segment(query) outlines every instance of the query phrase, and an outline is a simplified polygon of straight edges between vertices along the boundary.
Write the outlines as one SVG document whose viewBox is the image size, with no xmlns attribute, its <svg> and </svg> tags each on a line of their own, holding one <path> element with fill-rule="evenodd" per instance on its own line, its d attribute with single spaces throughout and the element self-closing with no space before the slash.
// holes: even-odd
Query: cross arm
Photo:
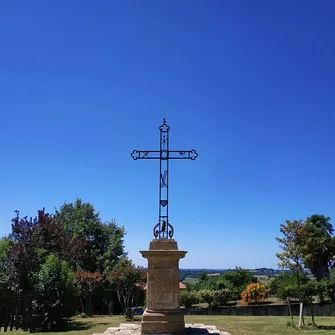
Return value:
<svg viewBox="0 0 335 335">
<path fill-rule="evenodd" d="M 198 153 L 193 149 L 194 150 L 168 150 L 170 151 L 162 150 L 163 151 L 155 150 L 150 150 L 152 151 L 144 150 L 135 150 L 131 153 L 131 157 L 135 160 L 142 159 L 164 159 L 162 160 L 171 159 L 189 159 L 194 160 L 198 157 Z"/>
<path fill-rule="evenodd" d="M 174 150 L 167 152 L 169 153 L 168 156 L 169 159 L 189 159 L 194 160 L 198 157 L 198 153 L 193 149 L 194 150 Z"/>
<path fill-rule="evenodd" d="M 144 150 L 133 150 L 132 154 L 131 152 L 131 156 L 134 160 L 143 159 L 160 159 L 160 151 L 158 150 L 150 150 L 152 151 Z"/>
</svg>

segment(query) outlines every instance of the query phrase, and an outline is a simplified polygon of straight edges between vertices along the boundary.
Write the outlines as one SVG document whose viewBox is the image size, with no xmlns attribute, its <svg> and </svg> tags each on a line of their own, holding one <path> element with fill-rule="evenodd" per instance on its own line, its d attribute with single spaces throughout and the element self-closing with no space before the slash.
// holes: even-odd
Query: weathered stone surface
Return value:
<svg viewBox="0 0 335 335">
<path fill-rule="evenodd" d="M 209 334 L 226 335 L 230 335 L 229 333 L 222 330 L 217 329 L 215 325 L 193 324 L 185 324 L 185 328 L 184 331 L 179 333 L 181 335 L 204 335 Z M 121 323 L 119 327 L 110 327 L 102 334 L 95 333 L 94 335 L 143 335 L 143 333 L 141 334 L 141 326 L 136 324 Z M 164 332 L 162 333 L 157 333 L 157 335 L 170 335 L 172 333 Z"/>
<path fill-rule="evenodd" d="M 109 327 L 104 333 L 108 334 L 106 333 L 112 333 L 117 331 L 121 328 L 119 327 Z"/>
<path fill-rule="evenodd" d="M 142 323 L 142 333 L 147 334 L 163 334 L 161 333 L 177 334 L 183 332 L 185 327 L 184 322 L 184 316 L 180 310 L 179 268 L 179 260 L 185 256 L 186 251 L 179 251 L 176 240 L 170 239 L 155 239 L 150 242 L 150 247 L 148 251 L 140 251 L 143 257 L 148 259 L 147 288 L 147 308 L 143 314 Z"/>
</svg>

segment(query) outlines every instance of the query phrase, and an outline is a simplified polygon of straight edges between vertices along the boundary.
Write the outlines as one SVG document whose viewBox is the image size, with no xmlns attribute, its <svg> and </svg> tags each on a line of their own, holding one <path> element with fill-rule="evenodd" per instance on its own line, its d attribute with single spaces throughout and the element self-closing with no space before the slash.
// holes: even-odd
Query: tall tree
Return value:
<svg viewBox="0 0 335 335">
<path fill-rule="evenodd" d="M 86 243 L 85 253 L 83 253 L 77 265 L 81 269 L 93 272 L 97 271 L 102 272 L 112 268 L 115 263 L 125 254 L 124 250 L 123 241 L 125 231 L 123 227 L 119 227 L 114 221 L 103 223 L 100 218 L 93 205 L 89 203 L 83 203 L 81 199 L 77 199 L 74 203 L 66 203 L 58 210 L 56 209 L 55 214 L 58 221 L 62 223 L 67 234 L 73 237 L 78 238 Z"/>
<path fill-rule="evenodd" d="M 295 273 L 297 281 L 297 286 L 299 293 L 301 299 L 302 297 L 301 286 L 301 282 L 300 278 L 304 268 L 302 248 L 304 223 L 300 220 L 296 220 L 292 221 L 286 220 L 286 224 L 280 224 L 280 231 L 283 235 L 283 237 L 276 237 L 276 239 L 279 243 L 279 246 L 283 251 L 276 254 L 280 261 L 278 264 L 278 266 L 285 269 L 289 269 Z"/>
<path fill-rule="evenodd" d="M 306 267 L 310 269 L 313 275 L 319 280 L 323 278 L 329 278 L 330 274 L 330 270 L 329 269 L 333 262 L 333 258 L 335 254 L 335 247 L 334 228 L 330 222 L 330 218 L 323 215 L 315 214 L 305 220 L 302 232 L 303 239 L 300 241 L 303 261 Z"/>
<path fill-rule="evenodd" d="M 33 234 L 37 231 L 36 229 L 38 218 L 33 219 L 26 216 L 20 219 L 19 211 L 16 211 L 16 216 L 12 220 L 12 231 L 9 238 L 13 244 L 10 251 L 9 262 L 9 272 L 11 287 L 12 290 L 17 290 L 19 289 L 28 290 L 32 289 L 31 280 L 31 275 L 39 270 L 40 260 L 37 243 L 36 234 Z"/>
<path fill-rule="evenodd" d="M 296 220 L 292 221 L 286 220 L 286 224 L 280 224 L 280 231 L 283 235 L 283 237 L 276 237 L 276 239 L 279 243 L 279 246 L 282 250 L 282 252 L 276 254 L 280 261 L 278 264 L 279 267 L 289 269 L 295 271 L 302 271 L 304 267 L 303 260 L 303 256 L 301 248 L 302 243 L 303 239 L 303 224 L 302 220 Z"/>
</svg>

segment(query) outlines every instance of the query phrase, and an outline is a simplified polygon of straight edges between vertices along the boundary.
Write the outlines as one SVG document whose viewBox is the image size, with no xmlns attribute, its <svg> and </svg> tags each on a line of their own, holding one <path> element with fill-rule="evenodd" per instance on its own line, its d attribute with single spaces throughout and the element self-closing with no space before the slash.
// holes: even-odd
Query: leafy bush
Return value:
<svg viewBox="0 0 335 335">
<path fill-rule="evenodd" d="M 276 295 L 278 299 L 283 301 L 290 297 L 299 297 L 299 293 L 301 296 L 303 293 L 302 287 L 308 282 L 308 278 L 306 277 L 304 273 L 298 272 L 295 273 L 291 272 L 284 272 L 280 274 L 274 279 L 270 281 L 269 287 L 271 293 Z M 300 286 L 300 291 L 298 290 Z"/>
<path fill-rule="evenodd" d="M 319 282 L 318 283 L 317 290 L 317 294 L 319 297 L 320 301 L 322 301 L 326 298 L 328 298 L 333 303 L 335 303 L 335 279 L 324 279 Z"/>
<path fill-rule="evenodd" d="M 263 300 L 267 298 L 269 290 L 265 284 L 258 282 L 257 283 L 253 283 L 248 285 L 246 290 L 242 292 L 241 297 L 243 302 L 248 304 L 253 303 L 258 303 Z"/>
<path fill-rule="evenodd" d="M 219 290 L 215 290 L 214 293 L 214 297 L 212 305 L 215 306 L 221 306 L 226 305 L 229 300 L 230 296 L 230 293 L 228 289 L 223 289 Z"/>
<path fill-rule="evenodd" d="M 223 283 L 227 283 L 225 287 L 229 288 L 230 291 L 237 291 L 238 293 L 238 300 L 242 291 L 246 289 L 247 285 L 257 282 L 257 278 L 253 276 L 251 272 L 240 267 L 237 267 L 235 270 L 231 271 L 225 272 L 222 278 L 223 278 Z"/>
<path fill-rule="evenodd" d="M 185 290 L 181 292 L 180 297 L 180 301 L 181 305 L 185 306 L 185 308 L 190 308 L 194 305 L 198 303 L 199 303 L 200 299 L 199 293 L 196 291 L 187 291 Z"/>
<path fill-rule="evenodd" d="M 199 297 L 210 306 L 214 299 L 214 290 L 210 290 L 206 289 L 205 290 L 201 290 L 197 293 L 199 293 Z"/>
<path fill-rule="evenodd" d="M 41 316 L 40 322 L 37 326 L 45 330 L 57 329 L 63 322 L 63 317 L 72 316 L 75 311 L 76 291 L 74 285 L 74 276 L 67 262 L 61 260 L 54 254 L 50 254 L 42 265 L 39 272 L 34 277 L 35 286 L 37 297 L 33 304 L 34 308 L 34 314 Z"/>
</svg>

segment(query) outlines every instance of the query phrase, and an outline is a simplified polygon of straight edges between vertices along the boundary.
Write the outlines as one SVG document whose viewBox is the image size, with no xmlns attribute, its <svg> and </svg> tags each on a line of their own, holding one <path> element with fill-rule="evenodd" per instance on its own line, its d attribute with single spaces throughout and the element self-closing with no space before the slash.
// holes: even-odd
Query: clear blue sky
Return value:
<svg viewBox="0 0 335 335">
<path fill-rule="evenodd" d="M 15 208 L 23 215 L 34 216 L 43 206 L 49 212 L 78 197 L 94 205 L 104 220 L 114 219 L 127 230 L 125 244 L 131 258 L 138 264 L 146 264 L 138 251 L 148 248 L 158 211 L 158 161 L 133 161 L 130 156 L 132 149 L 159 149 L 159 126 L 165 116 L 170 127 L 170 149 L 196 149 L 200 155 L 196 161 L 172 161 L 170 165 L 170 218 L 180 248 L 189 252 L 180 265 L 184 268 L 276 267 L 278 246 L 274 236 L 279 236 L 279 225 L 287 219 L 302 219 L 316 212 L 335 218 L 334 144 L 335 140 L 335 30 L 333 1 L 171 1 L 33 1 L 0 1 L 0 139 L 1 147 L 0 186 L 0 236 L 9 233 Z"/>
</svg>

